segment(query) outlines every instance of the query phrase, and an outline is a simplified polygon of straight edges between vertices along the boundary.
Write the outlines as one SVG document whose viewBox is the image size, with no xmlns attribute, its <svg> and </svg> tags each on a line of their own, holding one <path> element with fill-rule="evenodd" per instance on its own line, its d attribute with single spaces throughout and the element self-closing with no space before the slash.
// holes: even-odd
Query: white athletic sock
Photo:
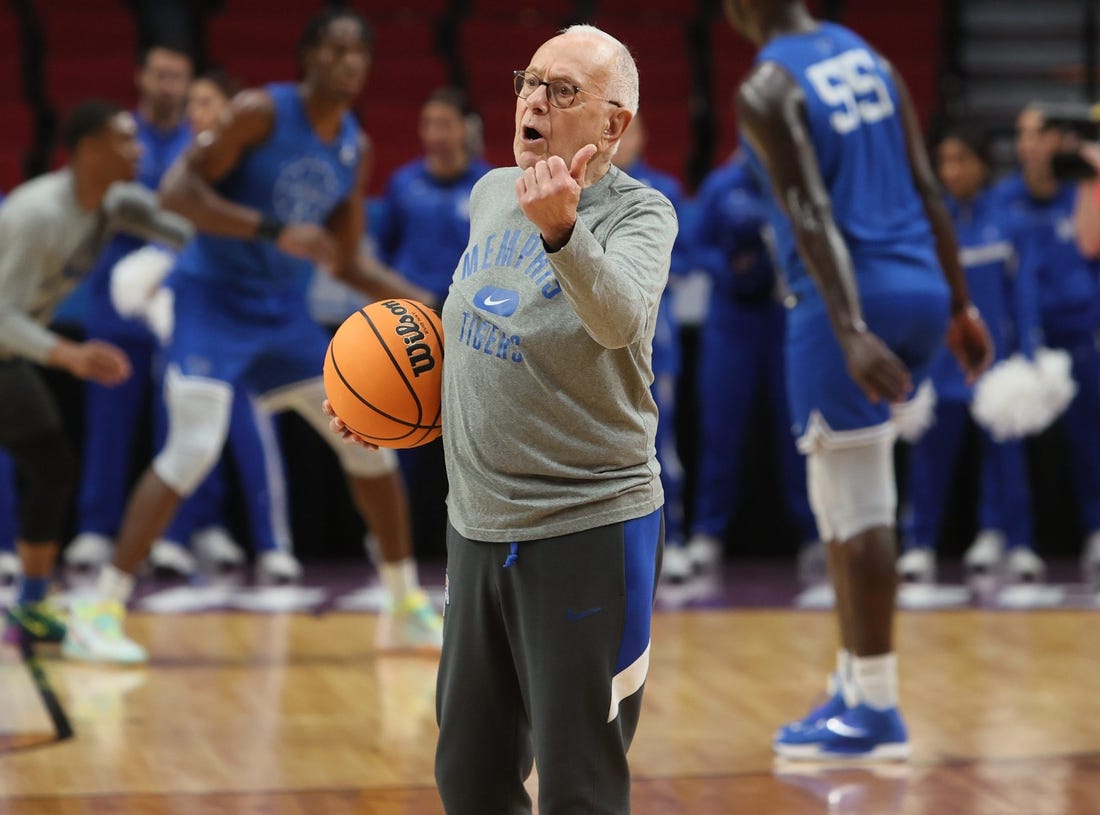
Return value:
<svg viewBox="0 0 1100 815">
<path fill-rule="evenodd" d="M 419 588 L 418 578 L 415 560 L 410 557 L 400 561 L 380 563 L 378 568 L 383 585 L 389 593 L 395 605 L 399 604 L 406 596 Z"/>
<path fill-rule="evenodd" d="M 870 657 L 860 657 L 856 656 L 852 658 L 852 675 L 861 700 L 872 708 L 883 710 L 896 707 L 898 703 L 898 674 L 896 653 L 891 653 Z"/>
<path fill-rule="evenodd" d="M 829 691 L 830 695 L 840 692 L 849 708 L 858 704 L 859 693 L 852 676 L 852 654 L 845 649 L 837 649 L 837 665 L 835 673 L 829 679 Z"/>
<path fill-rule="evenodd" d="M 97 594 L 100 599 L 106 601 L 118 601 L 124 608 L 131 597 L 135 582 L 135 577 L 118 569 L 111 564 L 107 564 L 102 569 L 99 576 L 97 587 Z"/>
</svg>

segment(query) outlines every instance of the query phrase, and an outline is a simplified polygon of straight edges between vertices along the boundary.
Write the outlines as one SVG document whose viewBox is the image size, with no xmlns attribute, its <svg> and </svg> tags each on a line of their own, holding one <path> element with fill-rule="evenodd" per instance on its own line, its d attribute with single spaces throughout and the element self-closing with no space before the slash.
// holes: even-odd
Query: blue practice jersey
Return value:
<svg viewBox="0 0 1100 815">
<path fill-rule="evenodd" d="M 1062 184 L 1053 199 L 1039 200 L 1032 196 L 1019 173 L 1013 173 L 996 187 L 997 204 L 1011 221 L 1015 232 L 1020 266 L 1033 275 L 1038 282 L 1039 309 L 1044 325 L 1051 329 L 1074 330 L 1093 330 L 1096 324 L 1100 262 L 1085 259 L 1077 249 L 1072 215 L 1076 196 L 1076 186 L 1071 183 Z"/>
<path fill-rule="evenodd" d="M 763 46 L 755 61 L 780 65 L 803 89 L 808 130 L 826 188 L 831 198 L 833 216 L 849 250 L 861 295 L 944 286 L 936 259 L 933 236 L 909 164 L 898 90 L 885 63 L 860 37 L 842 26 L 823 22 L 812 32 L 780 36 Z M 768 177 L 758 156 L 746 143 L 747 158 L 768 194 L 769 219 L 774 233 L 778 262 L 799 305 L 824 307 L 797 251 L 794 229 L 774 199 Z"/>
<path fill-rule="evenodd" d="M 431 175 L 424 159 L 418 159 L 396 170 L 390 178 L 377 215 L 370 223 L 382 259 L 410 281 L 433 293 L 442 302 L 450 285 L 455 266 L 465 250 L 469 239 L 469 198 L 472 187 L 492 167 L 484 160 L 474 159 L 461 176 L 443 181 Z"/>
<path fill-rule="evenodd" d="M 290 82 L 267 86 L 275 107 L 274 128 L 266 141 L 245 153 L 235 168 L 215 186 L 220 195 L 287 223 L 324 224 L 337 206 L 344 202 L 352 192 L 362 155 L 361 132 L 352 115 L 346 112 L 338 136 L 324 143 L 312 128 L 296 85 Z M 176 269 L 180 274 L 257 295 L 282 294 L 300 290 L 311 272 L 310 262 L 281 252 L 272 242 L 223 237 L 200 233 L 181 253 Z"/>
<path fill-rule="evenodd" d="M 960 262 L 964 269 L 972 302 L 979 310 L 990 331 L 997 360 L 1018 351 L 1031 356 L 1039 339 L 1039 319 L 1036 282 L 1031 268 L 1019 268 L 1015 247 L 1016 237 L 1013 220 L 999 203 L 997 193 L 987 189 L 971 202 L 964 204 L 948 196 L 946 203 L 954 224 L 960 251 Z M 933 364 L 931 374 L 938 398 L 954 401 L 969 401 L 971 390 L 954 356 L 944 347 Z"/>
<path fill-rule="evenodd" d="M 727 163 L 709 173 L 701 185 L 697 196 L 696 251 L 700 263 L 713 280 L 712 299 L 754 301 L 770 298 L 775 291 L 775 272 L 762 232 L 767 216 L 764 199 L 754 175 L 748 167 L 743 154 L 737 154 Z"/>
</svg>

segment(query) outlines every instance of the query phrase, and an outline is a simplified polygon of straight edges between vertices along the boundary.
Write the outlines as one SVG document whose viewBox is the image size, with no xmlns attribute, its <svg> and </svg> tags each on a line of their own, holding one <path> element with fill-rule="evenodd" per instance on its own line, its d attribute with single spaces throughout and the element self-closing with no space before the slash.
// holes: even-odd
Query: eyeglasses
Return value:
<svg viewBox="0 0 1100 815">
<path fill-rule="evenodd" d="M 556 108 L 567 108 L 573 105 L 578 93 L 585 93 L 600 101 L 606 102 L 617 107 L 622 107 L 621 103 L 611 100 L 596 96 L 562 79 L 546 81 L 531 72 L 516 70 L 514 74 L 514 90 L 517 96 L 523 99 L 527 98 L 540 86 L 545 86 L 548 102 Z"/>
</svg>

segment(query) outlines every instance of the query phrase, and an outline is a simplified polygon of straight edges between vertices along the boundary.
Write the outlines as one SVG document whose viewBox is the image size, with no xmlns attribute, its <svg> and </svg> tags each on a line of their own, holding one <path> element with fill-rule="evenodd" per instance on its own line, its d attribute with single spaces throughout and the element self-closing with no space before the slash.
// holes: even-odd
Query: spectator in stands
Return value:
<svg viewBox="0 0 1100 815">
<path fill-rule="evenodd" d="M 379 257 L 409 281 L 430 291 L 439 305 L 445 300 L 456 264 L 466 247 L 469 235 L 469 198 L 472 187 L 491 167 L 472 149 L 479 140 L 480 124 L 463 91 L 442 87 L 432 92 L 421 107 L 418 134 L 424 155 L 392 172 L 371 224 Z M 441 549 L 446 528 L 444 503 L 447 490 L 442 440 L 421 447 L 398 452 L 405 477 L 419 503 L 413 521 L 417 539 L 429 534 Z"/>
<path fill-rule="evenodd" d="M 786 316 L 782 293 L 762 231 L 766 216 L 759 186 L 740 153 L 705 177 L 697 196 L 698 218 L 694 243 L 701 264 L 711 276 L 710 301 L 701 336 L 698 377 L 698 398 L 700 415 L 699 460 L 689 552 L 697 566 L 704 566 L 718 556 L 742 494 L 742 473 L 748 472 L 745 456 L 754 427 L 753 418 L 761 393 L 766 394 L 785 501 L 803 547 L 799 562 L 801 575 L 807 583 L 824 579 L 824 555 L 807 497 L 805 465 L 794 446 L 786 394 L 786 367 L 783 350 Z"/>
<path fill-rule="evenodd" d="M 1012 226 L 988 185 L 991 168 L 989 145 L 984 133 L 970 128 L 954 128 L 941 137 L 935 151 L 938 174 L 946 190 L 946 203 L 956 230 L 962 264 L 973 301 L 987 321 L 998 360 L 1018 351 L 1031 358 L 1038 340 L 1038 307 L 1032 267 L 1016 264 Z M 969 404 L 974 393 L 949 351 L 944 347 L 933 361 L 930 374 L 936 399 L 934 422 L 914 444 L 909 457 L 909 510 L 903 522 L 903 550 L 898 570 L 905 581 L 932 582 L 935 578 L 935 548 L 969 417 Z M 986 431 L 981 432 L 980 533 L 972 551 L 981 555 L 982 541 L 995 538 L 1008 544 L 1008 572 L 1019 580 L 1037 579 L 1044 571 L 1034 551 L 1030 494 L 1025 447 L 1019 440 L 996 443 Z"/>
<path fill-rule="evenodd" d="M 1020 167 L 996 187 L 997 204 L 1014 228 L 1020 272 L 1035 275 L 1042 334 L 1047 347 L 1067 350 L 1072 360 L 1072 374 L 1079 391 L 1060 421 L 1066 437 L 1081 525 L 1085 534 L 1084 561 L 1100 568 L 1100 357 L 1096 344 L 1096 333 L 1100 325 L 1100 259 L 1085 258 L 1075 241 L 1074 210 L 1078 192 L 1073 182 L 1060 182 L 1053 173 L 1052 158 L 1062 145 L 1062 133 L 1048 124 L 1040 107 L 1031 104 L 1021 111 L 1016 122 L 1016 151 Z M 989 538 L 967 553 L 967 563 L 993 565 L 1000 561 L 1005 543 L 1000 538 Z"/>
</svg>

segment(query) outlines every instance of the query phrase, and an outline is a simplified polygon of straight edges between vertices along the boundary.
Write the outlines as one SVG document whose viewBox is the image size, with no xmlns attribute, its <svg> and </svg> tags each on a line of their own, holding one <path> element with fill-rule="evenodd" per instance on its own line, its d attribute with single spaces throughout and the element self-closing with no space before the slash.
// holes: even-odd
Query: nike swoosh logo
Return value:
<svg viewBox="0 0 1100 815">
<path fill-rule="evenodd" d="M 566 617 L 568 621 L 577 621 L 593 615 L 603 610 L 601 606 L 577 612 L 567 608 Z"/>
<path fill-rule="evenodd" d="M 842 737 L 849 738 L 866 738 L 867 732 L 865 729 L 848 725 L 837 717 L 833 717 L 826 721 L 826 728 L 832 732 Z"/>
<path fill-rule="evenodd" d="M 495 306 L 503 304 L 509 302 L 510 298 L 506 297 L 498 300 L 494 299 L 491 296 L 484 299 L 484 304 L 487 306 Z"/>
</svg>

